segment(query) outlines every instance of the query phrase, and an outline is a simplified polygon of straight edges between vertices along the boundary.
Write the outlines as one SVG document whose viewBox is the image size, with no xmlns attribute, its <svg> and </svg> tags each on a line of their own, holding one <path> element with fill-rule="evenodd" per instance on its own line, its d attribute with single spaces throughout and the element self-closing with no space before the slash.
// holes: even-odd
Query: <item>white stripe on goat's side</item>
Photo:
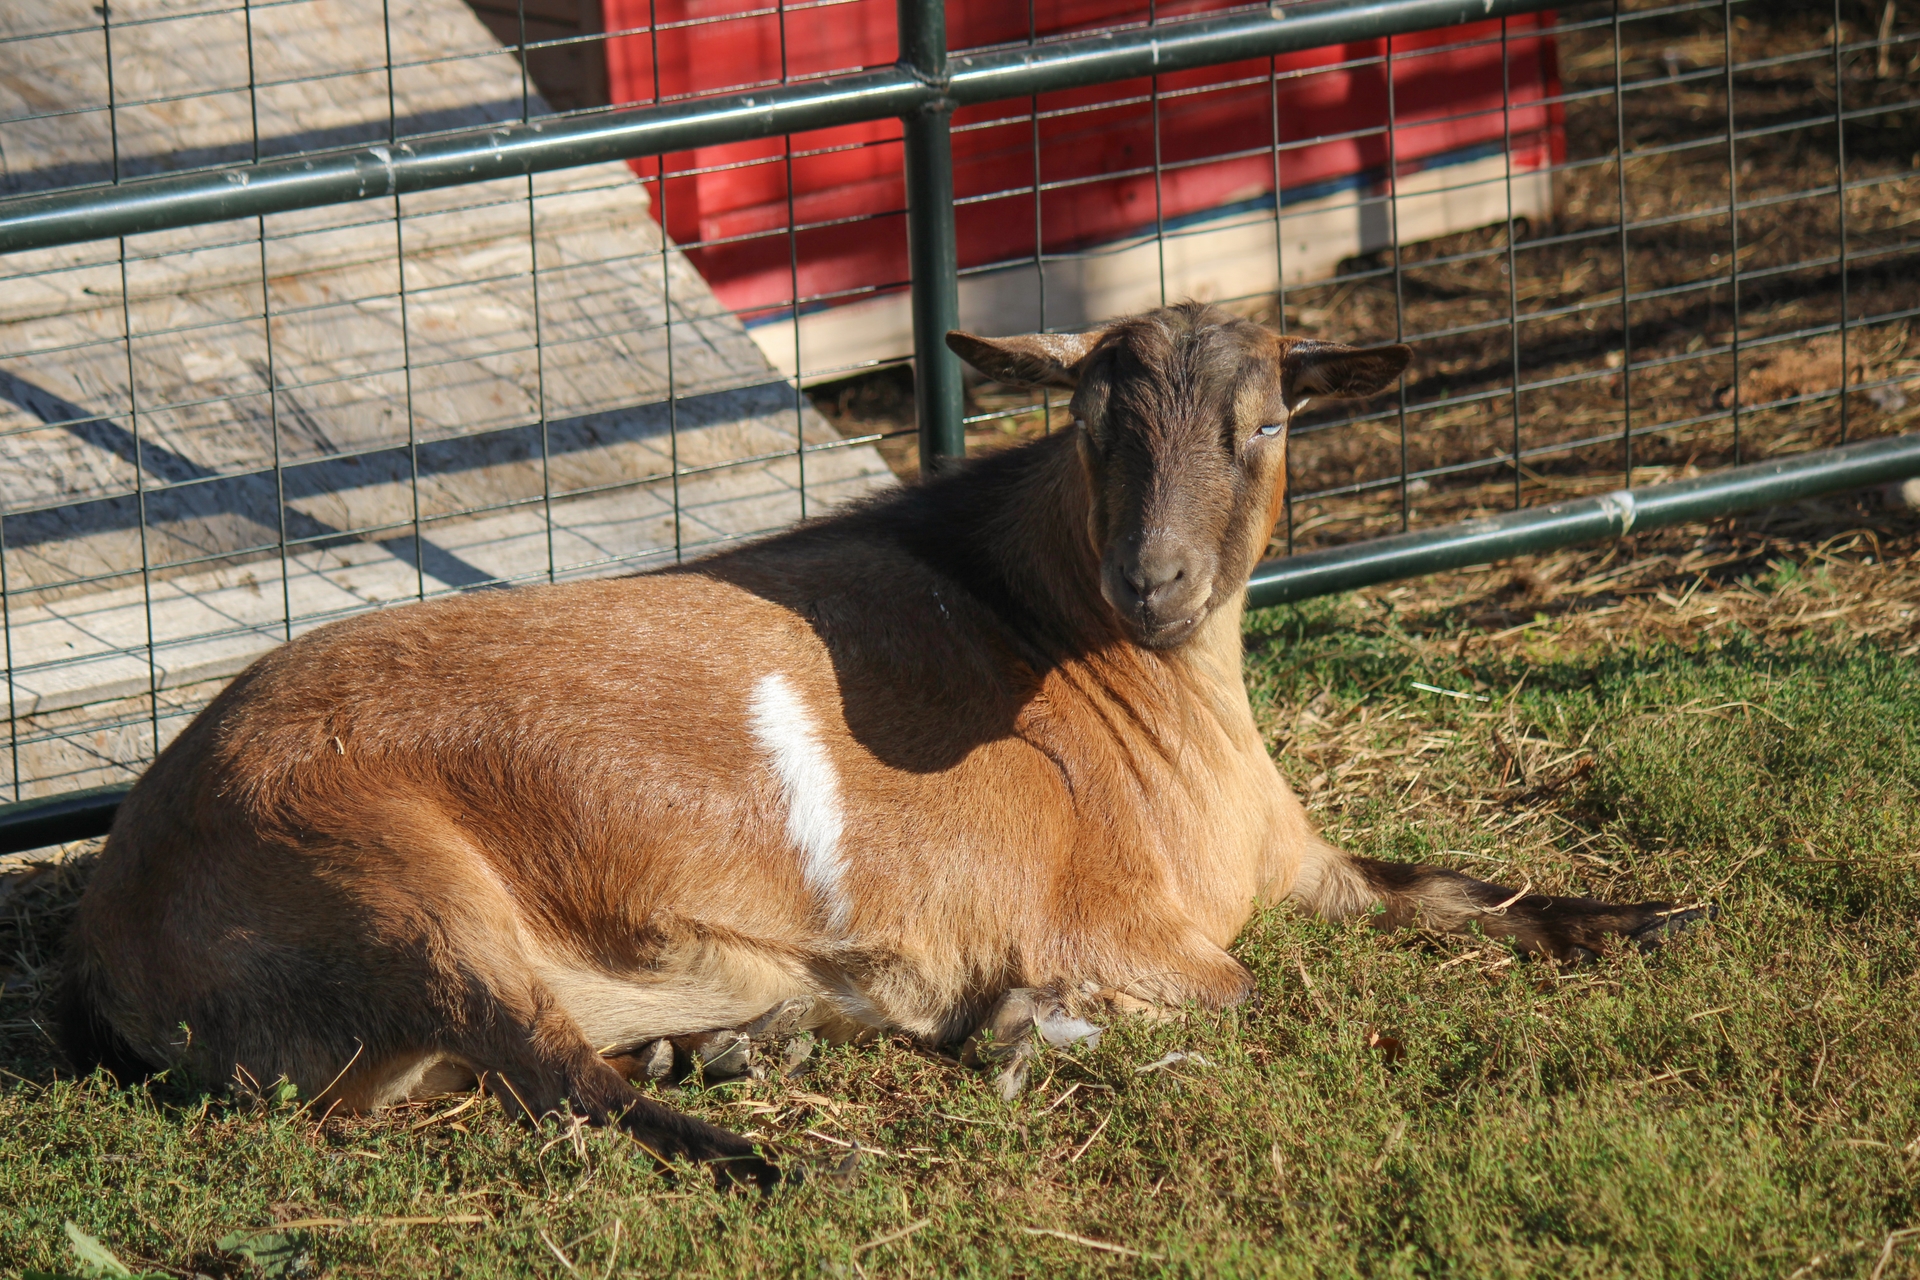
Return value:
<svg viewBox="0 0 1920 1280">
<path fill-rule="evenodd" d="M 841 883 L 844 867 L 840 854 L 844 817 L 837 774 L 810 715 L 784 676 L 777 673 L 760 678 L 749 701 L 752 733 L 779 778 L 787 805 L 787 835 L 801 853 L 804 882 L 826 909 L 833 929 L 843 931 L 852 907 Z"/>
</svg>

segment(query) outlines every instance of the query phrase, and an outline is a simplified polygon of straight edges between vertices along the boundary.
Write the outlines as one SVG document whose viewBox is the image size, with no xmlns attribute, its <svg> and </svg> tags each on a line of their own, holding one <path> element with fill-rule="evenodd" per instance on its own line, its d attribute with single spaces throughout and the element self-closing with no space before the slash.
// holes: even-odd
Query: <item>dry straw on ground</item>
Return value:
<svg viewBox="0 0 1920 1280">
<path fill-rule="evenodd" d="M 1565 811 L 1595 762 L 1587 739 L 1557 740 L 1529 722 L 1517 698 L 1537 663 L 1660 646 L 1710 649 L 1737 639 L 1776 647 L 1810 635 L 1834 646 L 1874 645 L 1902 658 L 1920 657 L 1920 520 L 1875 492 L 1649 535 L 1372 589 L 1353 596 L 1351 619 L 1361 628 L 1391 636 L 1409 668 L 1461 671 L 1459 678 L 1415 682 L 1405 675 L 1360 701 L 1336 701 L 1327 690 L 1270 707 L 1267 722 L 1275 754 L 1316 817 L 1335 839 L 1364 840 L 1368 828 L 1426 822 L 1480 831 L 1486 838 L 1443 859 L 1480 876 L 1550 891 L 1602 892 L 1617 861 L 1609 850 L 1623 838 Z M 1668 721 L 1696 715 L 1738 719 L 1775 714 L 1751 704 L 1650 706 L 1646 715 Z M 1492 687 L 1469 673 L 1492 657 L 1517 674 L 1508 687 Z M 1464 712 L 1470 731 L 1430 727 L 1435 705 L 1450 702 Z M 1709 898 L 1716 883 L 1702 879 L 1692 891 Z M 1486 959 L 1509 964 L 1505 948 L 1493 948 Z"/>
</svg>

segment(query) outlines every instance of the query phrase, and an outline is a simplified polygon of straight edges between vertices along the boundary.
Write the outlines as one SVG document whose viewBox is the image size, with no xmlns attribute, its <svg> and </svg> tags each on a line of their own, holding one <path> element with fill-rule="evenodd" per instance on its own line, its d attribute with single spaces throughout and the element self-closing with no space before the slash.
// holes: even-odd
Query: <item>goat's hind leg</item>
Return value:
<svg viewBox="0 0 1920 1280">
<path fill-rule="evenodd" d="M 581 1115 L 589 1124 L 617 1126 L 664 1163 L 681 1158 L 712 1165 L 717 1184 L 752 1183 L 766 1190 L 780 1180 L 780 1170 L 761 1157 L 747 1139 L 646 1098 L 588 1042 L 577 1024 L 536 983 L 523 1000 L 503 1001 L 499 1016 L 461 1048 L 460 1057 L 474 1065 L 483 1084 L 531 1121 L 550 1114 Z"/>
<path fill-rule="evenodd" d="M 629 1051 L 601 1055 L 628 1082 L 665 1081 L 696 1070 L 707 1083 L 751 1075 L 757 1078 L 790 1074 L 810 1055 L 815 1037 L 804 1029 L 816 1003 L 811 997 L 793 997 L 774 1005 L 754 1020 L 737 1026 L 668 1037 L 647 1042 Z"/>
<path fill-rule="evenodd" d="M 1484 935 L 1510 941 L 1518 951 L 1568 960 L 1587 960 L 1622 942 L 1648 951 L 1713 912 L 1708 908 L 1685 908 L 1663 901 L 1622 904 L 1581 897 L 1544 895 L 1482 881 L 1448 869 L 1425 864 L 1389 862 L 1354 856 L 1318 841 L 1304 862 L 1288 898 L 1326 919 L 1341 919 L 1372 911 L 1381 929 L 1417 925 L 1452 933 L 1464 933 L 1477 926 Z"/>
</svg>

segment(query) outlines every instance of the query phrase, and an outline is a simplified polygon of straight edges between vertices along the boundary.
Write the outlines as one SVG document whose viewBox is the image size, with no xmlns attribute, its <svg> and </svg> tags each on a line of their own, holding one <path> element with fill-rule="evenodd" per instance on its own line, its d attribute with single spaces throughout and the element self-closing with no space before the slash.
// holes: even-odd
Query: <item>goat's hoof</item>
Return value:
<svg viewBox="0 0 1920 1280">
<path fill-rule="evenodd" d="M 1036 1029 L 1047 1047 L 1062 1048 L 1084 1043 L 1088 1048 L 1096 1048 L 1105 1028 L 1074 1015 L 1063 1006 L 1057 1004 L 1046 1009 L 1036 1023 Z"/>
<path fill-rule="evenodd" d="M 743 1031 L 721 1030 L 676 1039 L 675 1045 L 685 1056 L 689 1072 L 697 1072 L 703 1082 L 710 1083 L 739 1078 L 750 1073 L 754 1057 L 752 1041 Z"/>
<path fill-rule="evenodd" d="M 663 1083 L 671 1077 L 674 1065 L 674 1051 L 671 1042 L 661 1039 L 644 1046 L 633 1056 L 638 1078 Z"/>
<path fill-rule="evenodd" d="M 716 1188 L 723 1192 L 739 1188 L 756 1187 L 765 1195 L 784 1182 L 797 1183 L 802 1179 L 797 1169 L 791 1172 L 757 1154 L 720 1157 L 709 1162 L 713 1170 Z"/>
<path fill-rule="evenodd" d="M 1653 920 L 1629 933 L 1627 938 L 1642 951 L 1652 951 L 1695 923 L 1714 919 L 1718 914 L 1717 909 L 1711 906 L 1658 912 Z"/>
<path fill-rule="evenodd" d="M 831 1184 L 842 1189 L 850 1189 L 857 1184 L 862 1161 L 862 1153 L 857 1147 L 823 1167 L 822 1174 Z"/>
<path fill-rule="evenodd" d="M 999 1063 L 1030 1043 L 1035 1035 L 1050 1048 L 1062 1048 L 1082 1043 L 1095 1048 L 1105 1028 L 1079 1017 L 1067 1003 L 1044 992 L 1028 989 L 1013 989 L 1004 995 L 986 1020 L 962 1046 L 961 1061 L 970 1067 Z"/>
<path fill-rule="evenodd" d="M 1041 994 L 1031 989 L 1018 988 L 1008 991 L 996 1003 L 986 1019 L 963 1044 L 960 1055 L 963 1064 L 972 1067 L 988 1066 L 1006 1061 L 1029 1043 L 1031 1032 L 1038 1022 L 1042 1011 Z"/>
<path fill-rule="evenodd" d="M 996 1091 L 1003 1101 L 1012 1102 L 1025 1092 L 1029 1084 L 1032 1060 L 1037 1052 L 1029 1042 L 1017 1049 L 996 1077 L 995 1082 Z"/>
<path fill-rule="evenodd" d="M 803 997 L 794 997 L 786 1000 L 770 1009 L 752 1022 L 737 1029 L 757 1044 L 768 1044 L 789 1039 L 801 1033 L 803 1025 L 813 1009 L 814 1001 Z"/>
<path fill-rule="evenodd" d="M 765 1193 L 791 1176 L 785 1168 L 769 1159 L 750 1141 L 729 1131 L 716 1129 L 686 1146 L 683 1154 L 707 1167 L 715 1180 L 716 1189 L 724 1192 L 738 1188 L 755 1187 Z"/>
<path fill-rule="evenodd" d="M 684 1168 L 682 1161 L 705 1167 L 720 1191 L 752 1185 L 766 1192 L 789 1176 L 781 1166 L 764 1157 L 754 1143 L 740 1135 L 691 1117 L 681 1116 L 642 1099 L 617 1118 L 617 1123 L 657 1164 L 664 1175 L 677 1183 Z M 670 1127 L 661 1126 L 662 1112 L 671 1123 Z"/>
<path fill-rule="evenodd" d="M 815 1045 L 815 1038 L 811 1033 L 803 1032 L 787 1042 L 782 1055 L 782 1061 L 778 1078 L 792 1080 L 806 1073 Z"/>
</svg>

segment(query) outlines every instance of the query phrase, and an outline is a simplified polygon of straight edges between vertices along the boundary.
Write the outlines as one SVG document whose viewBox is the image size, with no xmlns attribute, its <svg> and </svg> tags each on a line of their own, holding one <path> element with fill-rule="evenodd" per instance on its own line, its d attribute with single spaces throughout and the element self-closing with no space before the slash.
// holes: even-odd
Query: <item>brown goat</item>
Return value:
<svg viewBox="0 0 1920 1280">
<path fill-rule="evenodd" d="M 1076 336 L 949 337 L 955 350 L 995 380 L 1074 388 L 1075 427 L 837 515 L 679 569 L 619 579 L 471 594 L 365 615 L 318 629 L 254 663 L 163 752 L 123 804 L 69 940 L 61 1020 L 72 1061 L 124 1075 L 177 1064 L 207 1079 L 292 1080 L 306 1096 L 358 1111 L 484 1082 L 529 1117 L 567 1109 L 623 1127 L 658 1155 L 717 1161 L 724 1175 L 766 1182 L 777 1174 L 744 1140 L 646 1099 L 622 1072 L 661 1038 L 739 1026 L 774 1011 L 832 1038 L 877 1028 L 950 1044 L 977 1027 L 1058 1029 L 1100 1008 L 1235 1004 L 1252 991 L 1250 973 L 1226 950 L 1259 902 L 1290 901 L 1332 919 L 1382 907 L 1381 922 L 1481 929 L 1531 952 L 1583 957 L 1621 935 L 1646 944 L 1691 917 L 1670 908 L 1518 894 L 1446 870 L 1352 858 L 1321 840 L 1269 757 L 1242 683 L 1243 588 L 1281 510 L 1287 421 L 1309 397 L 1370 395 L 1394 381 L 1410 357 L 1403 345 L 1364 350 L 1292 339 L 1191 303 Z"/>
</svg>

